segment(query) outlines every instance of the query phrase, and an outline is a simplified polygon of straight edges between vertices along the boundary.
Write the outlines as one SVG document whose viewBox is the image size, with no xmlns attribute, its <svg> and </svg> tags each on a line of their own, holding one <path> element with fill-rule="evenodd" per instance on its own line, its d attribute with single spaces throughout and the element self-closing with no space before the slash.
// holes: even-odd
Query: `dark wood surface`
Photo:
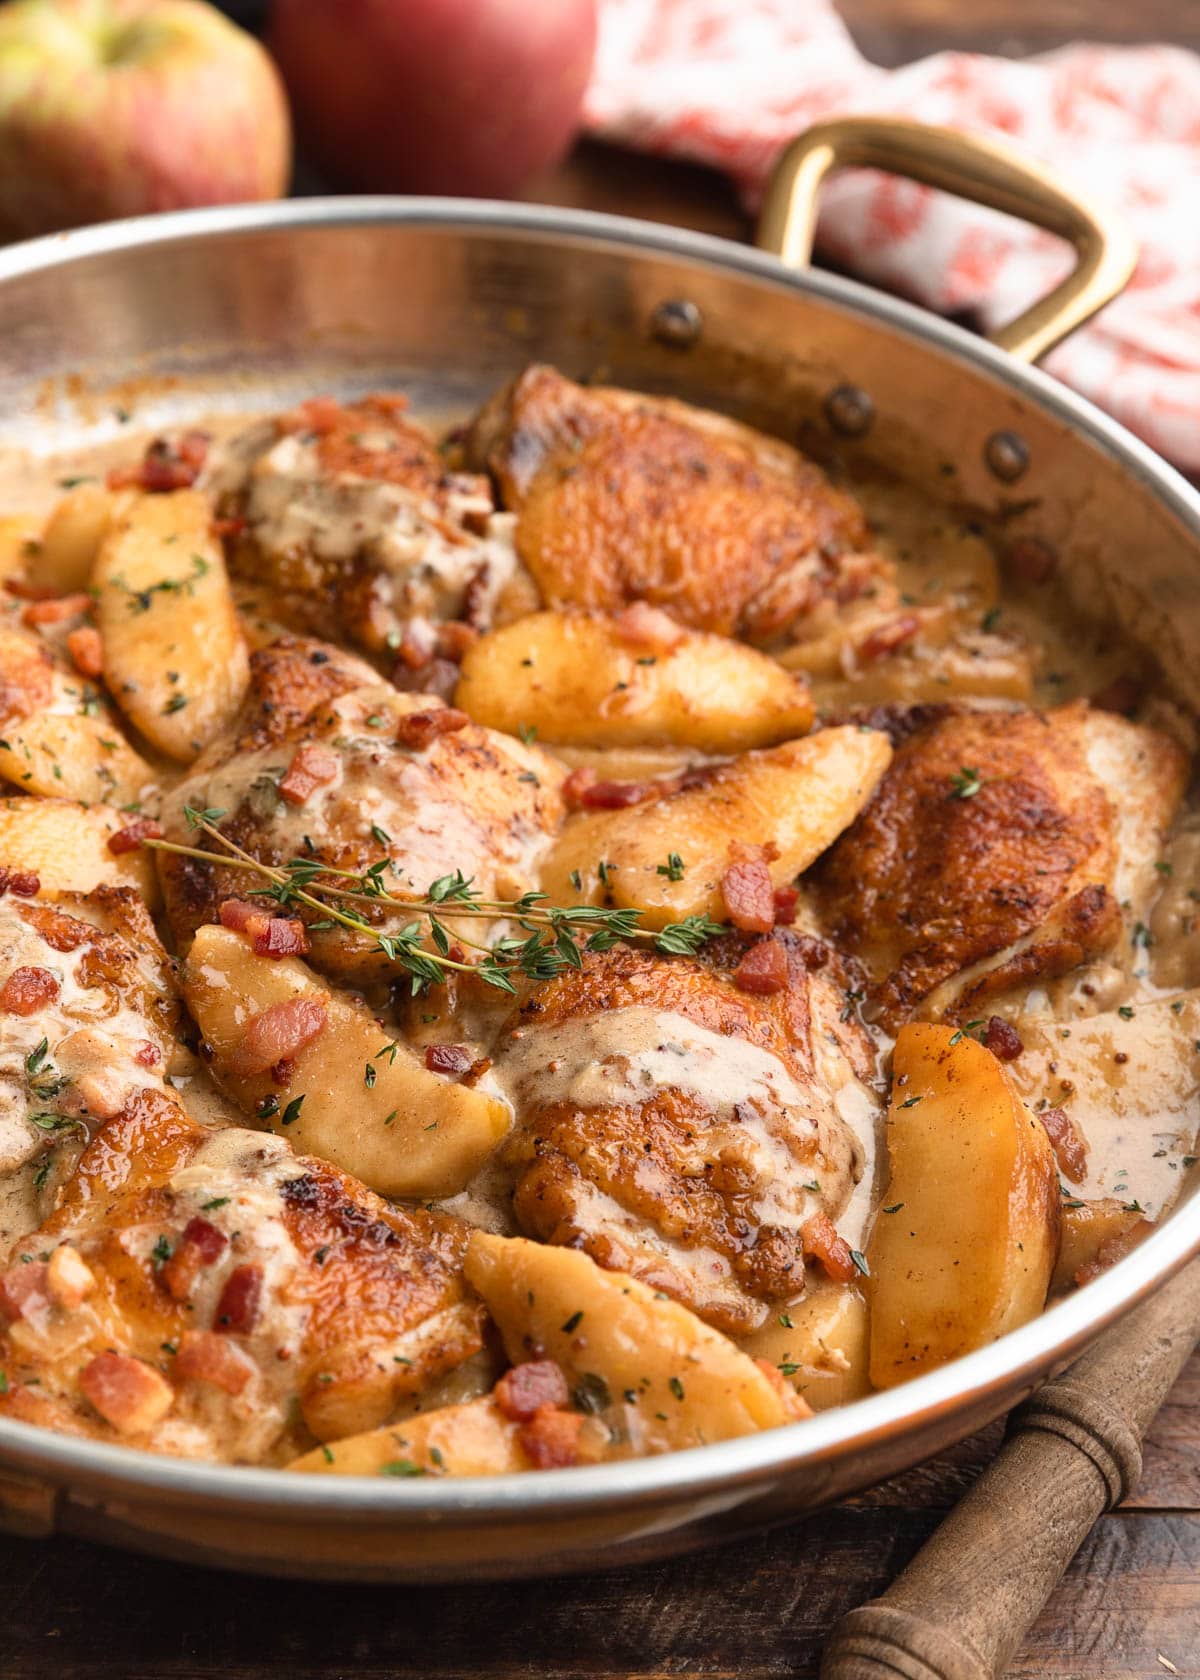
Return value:
<svg viewBox="0 0 1200 1680">
<path fill-rule="evenodd" d="M 848 1504 L 753 1542 L 639 1570 L 557 1582 L 414 1590 L 267 1583 L 114 1554 L 80 1542 L 0 1540 L 0 1680 L 356 1680 L 451 1680 L 661 1680 L 682 1675 L 747 1680 L 815 1677 L 823 1637 L 840 1614 L 885 1587 L 997 1448 L 998 1426 L 952 1453 Z M 1200 1357 L 1194 1358 L 1151 1432 L 1140 1489 L 1125 1508 L 1099 1522 L 1010 1670 L 1010 1680 L 1162 1680 L 1162 1676 L 1200 1677 Z M 947 46 L 1025 54 L 1081 37 L 1128 42 L 1162 39 L 1200 49 L 1200 0 L 842 0 L 842 9 L 865 53 L 892 65 Z M 703 170 L 643 160 L 587 144 L 529 196 L 678 223 L 733 237 L 748 237 L 748 226 L 729 187 Z"/>
</svg>

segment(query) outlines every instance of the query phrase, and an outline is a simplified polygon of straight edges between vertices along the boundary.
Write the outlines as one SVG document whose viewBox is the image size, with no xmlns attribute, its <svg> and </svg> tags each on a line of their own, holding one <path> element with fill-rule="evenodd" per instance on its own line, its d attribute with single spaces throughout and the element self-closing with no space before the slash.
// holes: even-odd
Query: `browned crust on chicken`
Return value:
<svg viewBox="0 0 1200 1680">
<path fill-rule="evenodd" d="M 1032 936 L 1031 941 L 1001 966 L 967 987 L 955 1004 L 954 1014 L 1019 981 L 1058 975 L 1111 946 L 1120 931 L 1120 913 L 1110 889 L 1115 860 L 1112 805 L 1086 763 L 1080 731 L 1087 706 L 1079 702 L 1048 713 L 971 713 L 943 718 L 902 744 L 872 801 L 814 872 L 833 939 L 863 960 L 872 977 L 872 1000 L 889 1029 L 897 1027 L 942 982 Z"/>
<path fill-rule="evenodd" d="M 850 497 L 832 486 L 818 467 L 787 445 L 682 403 L 603 388 L 584 389 L 548 367 L 533 366 L 483 412 L 473 430 L 472 451 L 497 477 L 505 506 L 518 512 L 516 546 L 548 605 L 614 611 L 635 600 L 651 601 L 691 627 L 763 641 L 780 636 L 824 600 L 847 600 L 863 591 L 880 569 L 878 559 L 858 553 L 868 538 L 862 513 Z"/>
<path fill-rule="evenodd" d="M 230 734 L 219 739 L 197 761 L 192 773 L 211 768 L 245 752 L 251 752 L 286 741 L 318 707 L 346 692 L 378 681 L 377 673 L 362 660 L 329 643 L 288 633 L 250 654 L 250 681 L 243 705 Z"/>
<path fill-rule="evenodd" d="M 252 1234 L 259 1213 L 252 1199 L 242 1207 L 207 1193 L 195 1170 L 213 1136 L 188 1120 L 171 1096 L 146 1090 L 100 1132 L 84 1153 L 55 1214 L 19 1245 L 33 1257 L 69 1242 L 95 1279 L 87 1298 L 70 1312 L 58 1304 L 7 1323 L 0 1333 L 0 1362 L 9 1378 L 0 1413 L 103 1439 L 130 1439 L 98 1414 L 79 1387 L 81 1375 L 97 1354 L 110 1350 L 143 1362 L 170 1384 L 175 1396 L 165 1421 L 201 1433 L 183 1449 L 216 1459 L 239 1455 L 228 1450 L 238 1424 L 236 1397 L 222 1412 L 219 1390 L 180 1373 L 179 1356 L 187 1332 L 217 1336 L 243 1355 L 272 1389 L 280 1423 L 276 1436 L 262 1445 L 262 1461 L 281 1462 L 314 1435 L 319 1439 L 381 1423 L 401 1397 L 412 1394 L 480 1350 L 482 1310 L 465 1293 L 460 1270 L 469 1230 L 445 1215 L 397 1210 L 322 1160 L 290 1157 L 275 1139 L 239 1131 L 216 1136 L 237 1139 L 246 1156 L 241 1182 L 251 1193 L 274 1172 L 279 1226 L 294 1249 L 294 1260 L 275 1279 L 265 1276 L 253 1325 L 224 1324 L 218 1314 L 230 1276 L 246 1259 L 238 1226 Z M 222 1225 L 227 1240 L 214 1261 L 198 1266 L 192 1288 L 170 1266 L 187 1247 L 183 1231 L 195 1217 Z M 153 1434 L 136 1442 L 156 1450 L 179 1450 Z"/>
<path fill-rule="evenodd" d="M 195 843 L 181 806 L 218 809 L 221 834 L 273 868 L 300 856 L 357 877 L 390 858 L 382 884 L 393 897 L 421 899 L 434 879 L 460 868 L 483 897 L 514 898 L 536 886 L 532 861 L 562 820 L 562 768 L 535 748 L 457 717 L 457 726 L 434 735 L 425 746 L 406 744 L 403 735 L 408 719 L 450 714 L 436 697 L 393 693 L 381 685 L 346 695 L 330 709 L 318 708 L 258 756 L 247 753 L 191 777 L 171 794 L 163 813 L 167 834 L 174 842 Z M 245 895 L 263 884 L 243 870 L 161 851 L 157 857 L 168 925 L 182 950 L 199 926 L 216 918 L 221 900 Z M 338 927 L 313 934 L 312 962 L 326 971 L 358 981 L 391 971 L 389 960 L 371 938 Z M 296 746 L 319 744 L 337 765 L 337 780 L 298 806 L 287 805 L 273 792 Z M 373 929 L 400 915 L 393 907 L 367 901 L 355 907 Z M 294 912 L 307 921 L 328 919 L 303 905 Z"/>
<path fill-rule="evenodd" d="M 763 1218 L 764 1184 L 751 1135 L 760 1136 L 750 1093 L 724 1117 L 705 1093 L 666 1085 L 651 1090 L 645 1099 L 588 1107 L 530 1097 L 504 1154 L 516 1177 L 513 1210 L 523 1230 L 542 1241 L 582 1248 L 604 1267 L 627 1271 L 687 1304 L 720 1329 L 743 1334 L 761 1322 L 771 1301 L 793 1298 L 804 1289 L 805 1257 L 799 1229 Z M 844 1004 L 846 975 L 827 947 L 784 933 L 790 981 L 772 997 L 741 993 L 717 964 L 744 952 L 745 940 L 722 940 L 708 961 L 665 960 L 624 946 L 592 958 L 537 991 L 506 1029 L 532 1032 L 642 1006 L 656 1012 L 669 1041 L 673 1015 L 721 1037 L 760 1047 L 777 1058 L 805 1097 L 805 1119 L 776 1153 L 779 1172 L 795 1184 L 773 1183 L 781 1203 L 828 1175 L 828 1188 L 847 1163 L 838 1162 L 832 1115 L 819 1130 L 807 1130 L 808 1116 L 823 1115 L 830 1101 L 814 1049 L 817 1034 L 832 1041 L 861 1080 L 869 1076 L 872 1056 L 866 1035 Z M 507 1034 L 501 1033 L 497 1054 L 503 1064 Z"/>
</svg>

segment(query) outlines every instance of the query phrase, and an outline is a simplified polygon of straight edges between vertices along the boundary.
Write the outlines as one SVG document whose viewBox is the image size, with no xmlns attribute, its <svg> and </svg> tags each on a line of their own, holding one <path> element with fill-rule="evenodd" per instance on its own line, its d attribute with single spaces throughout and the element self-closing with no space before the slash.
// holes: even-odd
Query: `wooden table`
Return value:
<svg viewBox="0 0 1200 1680">
<path fill-rule="evenodd" d="M 957 1451 L 863 1497 L 754 1542 L 641 1570 L 558 1582 L 412 1590 L 261 1582 L 117 1555 L 82 1543 L 0 1541 L 0 1680 L 383 1680 L 402 1675 L 418 1680 L 648 1680 L 683 1675 L 749 1680 L 815 1676 L 823 1636 L 839 1614 L 884 1587 L 996 1448 L 999 1425 Z M 1162 1680 L 1163 1675 L 1200 1676 L 1200 1364 L 1194 1358 L 1147 1442 L 1145 1472 L 1136 1499 L 1098 1525 L 1031 1635 L 1010 1676 L 1073 1680 Z M 897 63 L 949 46 L 1022 53 L 1083 36 L 1122 41 L 1167 39 L 1200 49 L 1199 0 L 844 0 L 842 8 L 864 50 L 881 63 Z M 531 197 L 675 222 L 737 238 L 750 232 L 730 190 L 705 171 L 636 159 L 598 146 L 581 146 L 564 167 L 534 187 Z"/>
</svg>

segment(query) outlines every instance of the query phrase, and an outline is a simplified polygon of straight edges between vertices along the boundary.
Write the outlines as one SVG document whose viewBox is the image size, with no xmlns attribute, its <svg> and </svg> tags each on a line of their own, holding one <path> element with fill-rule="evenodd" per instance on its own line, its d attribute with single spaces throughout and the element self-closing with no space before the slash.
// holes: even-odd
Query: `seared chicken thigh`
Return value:
<svg viewBox="0 0 1200 1680">
<path fill-rule="evenodd" d="M 271 586 L 273 610 L 297 627 L 341 636 L 377 654 L 397 644 L 413 621 L 462 620 L 477 628 L 488 624 L 497 598 L 516 568 L 506 519 L 496 519 L 486 479 L 448 471 L 429 432 L 405 415 L 406 400 L 396 396 L 370 396 L 344 406 L 327 397 L 313 400 L 288 413 L 258 423 L 213 453 L 202 482 L 233 527 L 232 565 L 238 576 Z"/>
<path fill-rule="evenodd" d="M 148 1087 L 165 1092 L 164 1077 L 172 1056 L 180 1016 L 171 970 L 144 905 L 130 888 L 102 888 L 84 898 L 69 898 L 55 906 L 14 896 L 0 897 L 0 1175 L 9 1181 L 0 1220 L 0 1246 L 18 1230 L 32 1226 L 92 1131 L 117 1112 L 134 1092 Z M 33 884 L 17 877 L 18 888 Z"/>
<path fill-rule="evenodd" d="M 298 858 L 357 876 L 383 864 L 380 886 L 395 897 L 421 899 L 435 880 L 459 869 L 485 898 L 514 899 L 536 886 L 536 861 L 561 819 L 562 768 L 536 748 L 476 725 L 432 696 L 405 695 L 379 683 L 342 692 L 301 716 L 303 700 L 262 713 L 262 687 L 252 691 L 250 712 L 233 751 L 208 754 L 196 772 L 172 789 L 162 817 L 170 840 L 194 846 L 197 836 L 185 812 L 214 811 L 222 833 L 263 862 L 276 867 Z M 167 913 L 175 938 L 185 946 L 199 925 L 215 919 L 221 900 L 246 895 L 264 884 L 246 870 L 160 853 L 160 867 Z M 313 963 L 331 973 L 364 980 L 388 966 L 375 942 L 304 910 L 303 915 L 327 924 L 312 933 Z M 388 907 L 367 901 L 353 907 L 375 927 L 384 926 Z M 259 668 L 255 675 L 284 687 L 281 668 Z M 331 683 L 342 686 L 338 669 L 325 665 Z"/>
<path fill-rule="evenodd" d="M 968 712 L 940 717 L 902 743 L 872 802 L 814 871 L 827 925 L 834 940 L 864 962 L 870 974 L 872 1005 L 891 1030 L 915 1012 L 963 1019 L 1003 991 L 1063 974 L 1116 945 L 1123 931 L 1122 906 L 1154 876 L 1154 865 L 1183 790 L 1186 760 L 1167 737 L 1076 701 L 1048 712 Z"/>
<path fill-rule="evenodd" d="M 687 1305 L 718 1328 L 741 1334 L 761 1324 L 771 1304 L 803 1293 L 806 1252 L 854 1275 L 849 1249 L 832 1230 L 865 1166 L 854 1135 L 871 1137 L 878 1103 L 868 1084 L 874 1063 L 869 1041 L 848 1008 L 845 977 L 826 946 L 787 933 L 775 936 L 786 952 L 786 982 L 771 996 L 738 989 L 730 974 L 744 947 L 735 940 L 714 949 L 717 961 L 666 959 L 623 947 L 594 956 L 531 995 L 498 1038 L 495 1075 L 513 1099 L 518 1121 L 503 1156 L 516 1175 L 514 1209 L 521 1228 L 544 1241 L 581 1247 L 607 1268 L 629 1271 Z"/>
<path fill-rule="evenodd" d="M 396 1404 L 479 1352 L 482 1309 L 465 1294 L 460 1268 L 469 1232 L 446 1216 L 396 1210 L 321 1160 L 294 1155 L 280 1138 L 232 1127 L 210 1132 L 191 1123 L 168 1093 L 147 1088 L 133 1095 L 90 1144 L 52 1217 L 21 1241 L 0 1281 L 0 1364 L 8 1376 L 0 1413 L 64 1430 L 186 1456 L 237 1462 L 280 1462 L 315 1437 L 334 1437 L 383 1422 Z"/>
<path fill-rule="evenodd" d="M 539 587 L 545 606 L 615 611 L 637 600 L 649 601 L 690 627 L 767 643 L 785 637 L 824 601 L 849 601 L 876 583 L 887 569 L 879 557 L 864 552 L 868 531 L 859 507 L 795 449 L 740 424 L 679 402 L 608 388 L 583 388 L 548 367 L 531 366 L 478 416 L 470 442 L 473 458 L 497 477 L 504 505 L 517 513 L 516 550 Z"/>
</svg>

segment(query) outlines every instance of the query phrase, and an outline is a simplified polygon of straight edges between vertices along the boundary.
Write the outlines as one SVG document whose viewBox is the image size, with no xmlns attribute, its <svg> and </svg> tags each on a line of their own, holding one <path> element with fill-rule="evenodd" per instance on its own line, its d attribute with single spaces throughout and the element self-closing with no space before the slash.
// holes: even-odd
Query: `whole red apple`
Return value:
<svg viewBox="0 0 1200 1680">
<path fill-rule="evenodd" d="M 79 224 L 171 208 L 272 198 L 285 192 L 290 171 L 290 127 L 285 97 L 273 64 L 258 43 L 201 0 L 11 0 L 0 8 L 0 229 L 10 237 L 51 231 Z"/>
<path fill-rule="evenodd" d="M 508 196 L 564 152 L 574 133 L 595 50 L 595 0 L 274 0 L 267 35 L 291 96 L 301 149 L 337 184 L 361 190 Z"/>
</svg>

